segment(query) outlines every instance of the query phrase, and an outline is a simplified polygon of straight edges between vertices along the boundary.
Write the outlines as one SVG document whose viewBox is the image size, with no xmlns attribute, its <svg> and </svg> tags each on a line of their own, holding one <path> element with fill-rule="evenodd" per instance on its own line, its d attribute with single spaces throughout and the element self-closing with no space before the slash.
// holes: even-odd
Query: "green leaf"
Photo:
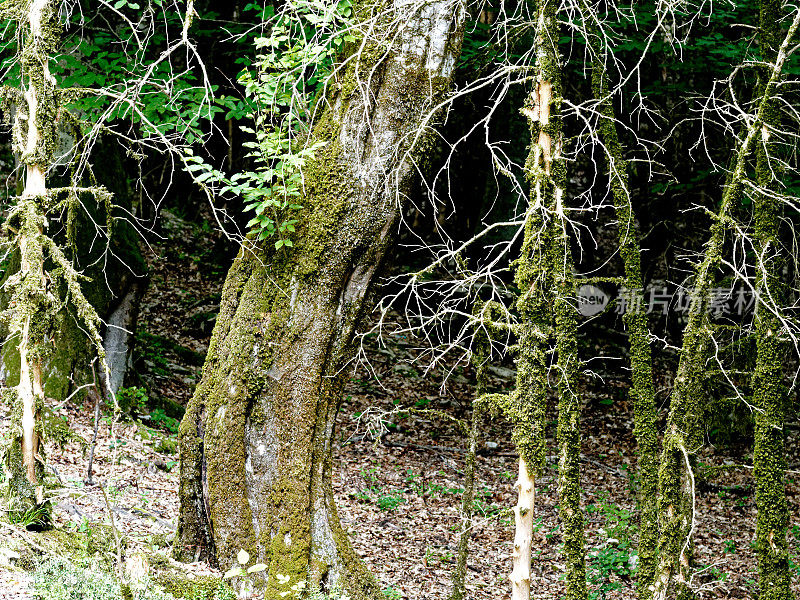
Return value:
<svg viewBox="0 0 800 600">
<path fill-rule="evenodd" d="M 262 563 L 257 563 L 257 564 L 247 568 L 247 573 L 254 573 L 264 571 L 267 567 L 267 565 Z"/>
</svg>

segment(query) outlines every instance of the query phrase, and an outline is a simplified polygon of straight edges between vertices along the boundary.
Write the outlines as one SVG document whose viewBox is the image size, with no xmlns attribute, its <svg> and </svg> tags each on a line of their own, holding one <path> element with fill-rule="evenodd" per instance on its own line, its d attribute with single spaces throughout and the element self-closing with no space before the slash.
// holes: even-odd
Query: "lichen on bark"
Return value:
<svg viewBox="0 0 800 600">
<path fill-rule="evenodd" d="M 34 489 L 34 497 L 16 498 L 24 505 L 42 505 L 44 500 L 42 426 L 40 418 L 51 379 L 69 377 L 57 361 L 46 362 L 53 356 L 52 348 L 60 320 L 73 317 L 89 340 L 108 380 L 108 373 L 100 331 L 101 324 L 95 309 L 87 299 L 80 282 L 84 278 L 53 236 L 49 223 L 50 218 L 80 193 L 88 193 L 95 200 L 110 206 L 110 194 L 103 187 L 80 188 L 72 182 L 66 187 L 52 188 L 47 185 L 58 137 L 56 125 L 65 114 L 61 92 L 48 67 L 57 52 L 61 34 L 58 8 L 52 0 L 8 1 L 3 6 L 4 15 L 17 22 L 21 89 L 18 93 L 3 92 L 3 113 L 9 117 L 8 102 L 16 103 L 12 124 L 13 149 L 25 169 L 24 188 L 3 224 L 19 267 L 4 279 L 5 306 L 2 314 L 6 336 L 5 344 L 16 346 L 10 356 L 19 360 L 13 390 L 21 411 L 19 427 L 15 427 L 16 434 L 6 441 L 4 466 L 9 473 L 18 473 L 17 458 L 22 459 L 27 485 L 14 486 L 13 476 L 9 478 L 10 485 L 17 490 Z M 65 318 L 65 305 L 73 312 Z"/>
<path fill-rule="evenodd" d="M 474 524 L 472 519 L 475 482 L 475 471 L 480 423 L 482 412 L 479 402 L 473 402 L 469 427 L 463 422 L 459 422 L 464 433 L 468 438 L 468 447 L 465 460 L 464 475 L 464 490 L 461 497 L 460 514 L 461 520 L 455 567 L 453 574 L 453 587 L 449 600 L 463 600 L 466 596 L 466 577 L 469 543 Z M 476 323 L 476 329 L 473 341 L 470 361 L 475 373 L 475 396 L 478 400 L 488 391 L 488 369 L 491 357 L 491 341 L 488 333 L 494 330 L 491 324 L 493 313 L 492 303 L 477 302 L 472 308 Z"/>
<path fill-rule="evenodd" d="M 486 398 L 502 407 L 514 424 L 513 440 L 520 454 L 517 506 L 515 510 L 516 529 L 511 579 L 513 599 L 527 599 L 530 593 L 530 550 L 535 492 L 534 479 L 544 463 L 548 367 L 546 358 L 550 339 L 555 338 L 558 379 L 559 502 L 567 567 L 566 590 L 568 600 L 581 600 L 587 597 L 583 521 L 580 505 L 579 452 L 581 398 L 576 394 L 580 368 L 577 352 L 577 324 L 574 304 L 575 283 L 564 196 L 566 185 L 566 165 L 562 151 L 563 139 L 561 116 L 562 93 L 557 6 L 555 2 L 532 3 L 535 21 L 533 89 L 521 111 L 528 119 L 531 135 L 531 146 L 525 165 L 526 176 L 531 186 L 530 199 L 526 213 L 521 254 L 515 265 L 515 281 L 521 293 L 517 301 L 519 320 L 517 327 L 517 378 L 515 390 L 507 396 L 491 395 Z"/>
</svg>

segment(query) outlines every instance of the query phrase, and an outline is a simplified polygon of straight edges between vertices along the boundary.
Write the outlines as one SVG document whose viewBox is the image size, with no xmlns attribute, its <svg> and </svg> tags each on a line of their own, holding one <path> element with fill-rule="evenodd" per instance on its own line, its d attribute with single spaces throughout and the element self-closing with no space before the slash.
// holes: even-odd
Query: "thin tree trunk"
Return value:
<svg viewBox="0 0 800 600">
<path fill-rule="evenodd" d="M 267 598 L 289 589 L 280 585 L 277 575 L 291 578 L 288 586 L 303 581 L 324 589 L 345 588 L 354 598 L 372 597 L 379 589 L 351 547 L 337 516 L 331 485 L 331 447 L 335 417 L 354 355 L 353 336 L 366 308 L 365 299 L 397 228 L 401 208 L 417 170 L 413 160 L 429 142 L 430 115 L 449 85 L 463 34 L 463 4 L 456 0 L 438 0 L 421 5 L 407 0 L 396 0 L 373 15 L 376 6 L 366 2 L 356 6 L 366 41 L 349 57 L 346 70 L 330 84 L 327 107 L 315 129 L 314 139 L 328 142 L 304 170 L 304 214 L 292 248 L 242 248 L 228 275 L 217 322 L 201 380 L 180 428 L 181 467 L 179 527 L 176 542 L 176 555 L 190 559 L 200 555 L 228 569 L 240 549 L 246 549 L 256 561 L 266 564 Z"/>
<path fill-rule="evenodd" d="M 37 489 L 36 502 L 42 502 L 42 488 L 36 473 L 36 455 L 39 445 L 39 436 L 35 429 L 37 408 L 35 403 L 43 401 L 41 357 L 36 354 L 35 341 L 31 339 L 31 320 L 36 315 L 30 314 L 25 317 L 19 348 L 20 360 L 20 380 L 17 391 L 22 404 L 22 426 L 23 462 L 29 483 Z M 22 199 L 44 198 L 47 192 L 45 177 L 45 165 L 35 159 L 45 133 L 41 129 L 39 103 L 53 100 L 52 92 L 48 95 L 47 87 L 54 87 L 47 61 L 37 57 L 28 76 L 28 83 L 24 95 L 27 105 L 27 129 L 26 146 L 23 160 L 26 164 L 26 179 Z M 41 287 L 45 286 L 41 246 L 37 242 L 42 230 L 38 227 L 35 235 L 21 241 L 21 271 L 34 282 L 38 277 Z M 43 43 L 43 27 L 53 27 L 52 19 L 46 14 L 52 11 L 49 0 L 33 0 L 28 9 L 28 27 L 30 48 L 34 48 Z"/>
<path fill-rule="evenodd" d="M 535 3 L 536 37 L 534 89 L 522 111 L 528 117 L 532 138 L 531 149 L 526 164 L 532 199 L 527 213 L 522 255 L 517 267 L 516 280 L 522 294 L 518 302 L 521 316 L 517 388 L 511 399 L 511 412 L 516 424 L 515 435 L 521 458 L 517 485 L 519 498 L 515 512 L 516 530 L 513 555 L 512 596 L 514 600 L 528 600 L 530 593 L 530 554 L 533 521 L 534 477 L 543 460 L 547 377 L 545 345 L 552 330 L 556 338 L 559 403 L 558 435 L 559 451 L 559 501 L 567 568 L 567 599 L 573 600 L 586 598 L 583 517 L 580 506 L 580 474 L 579 470 L 581 401 L 577 394 L 578 373 L 576 317 L 571 301 L 575 296 L 573 265 L 563 200 L 566 182 L 566 165 L 562 151 L 560 55 L 558 51 L 559 29 L 555 2 Z"/>
<path fill-rule="evenodd" d="M 7 102 L 16 105 L 12 127 L 14 152 L 25 167 L 25 185 L 21 195 L 5 220 L 4 227 L 13 234 L 20 262 L 19 270 L 5 278 L 3 288 L 9 292 L 8 303 L 3 313 L 8 343 L 17 343 L 19 362 L 19 380 L 15 388 L 14 437 L 5 448 L 4 465 L 8 473 L 7 482 L 18 502 L 14 509 L 23 511 L 44 503 L 43 468 L 40 415 L 48 385 L 67 374 L 47 363 L 53 356 L 54 339 L 59 337 L 57 318 L 65 304 L 69 304 L 81 335 L 86 334 L 100 360 L 105 382 L 110 378 L 99 331 L 100 321 L 95 310 L 84 295 L 79 282 L 81 276 L 63 251 L 47 233 L 48 212 L 67 208 L 69 213 L 78 194 L 91 194 L 108 209 L 112 195 L 102 186 L 48 188 L 46 178 L 53 163 L 54 150 L 58 142 L 57 123 L 64 120 L 62 101 L 64 97 L 49 69 L 50 61 L 56 56 L 60 39 L 59 5 L 51 0 L 10 0 L 4 4 L 3 14 L 17 23 L 18 31 L 21 90 L 3 89 L 3 95 Z M 59 289 L 65 289 L 64 298 L 55 297 Z M 67 231 L 73 225 L 67 217 Z"/>
<path fill-rule="evenodd" d="M 512 600 L 529 600 L 530 596 L 531 574 L 531 553 L 535 496 L 535 482 L 534 477 L 529 471 L 525 460 L 520 459 L 518 465 L 518 477 L 516 483 L 518 498 L 517 504 L 514 508 L 515 532 L 512 554 L 512 572 L 510 578 L 512 585 Z"/>
<path fill-rule="evenodd" d="M 559 507 L 566 564 L 566 600 L 582 600 L 587 597 L 584 522 L 581 508 L 580 463 L 580 420 L 582 400 L 578 393 L 580 370 L 577 341 L 576 288 L 566 205 L 564 197 L 567 183 L 566 164 L 563 154 L 563 130 L 560 111 L 563 92 L 560 67 L 561 59 L 557 46 L 560 34 L 555 2 L 551 0 L 540 4 L 537 16 L 537 99 L 539 130 L 537 144 L 540 148 L 540 164 L 544 174 L 537 194 L 541 194 L 551 211 L 550 222 L 552 233 L 548 241 L 553 281 L 553 329 L 556 343 L 558 388 L 558 413 L 557 436 L 559 448 Z"/>
<path fill-rule="evenodd" d="M 653 585 L 653 597 L 658 600 L 666 600 L 673 578 L 677 579 L 678 593 L 685 596 L 690 593 L 691 561 L 690 551 L 694 525 L 692 457 L 701 442 L 700 382 L 706 365 L 708 334 L 708 305 L 715 272 L 721 261 L 721 252 L 731 208 L 741 195 L 746 175 L 746 166 L 755 144 L 762 137 L 762 129 L 786 59 L 788 46 L 800 22 L 800 11 L 798 11 L 779 50 L 758 102 L 755 118 L 749 123 L 734 161 L 734 166 L 723 194 L 722 202 L 711 228 L 711 235 L 706 245 L 704 255 L 696 270 L 689 313 L 673 390 L 670 400 L 670 409 L 659 471 L 659 514 L 660 520 L 659 557 Z"/>
<path fill-rule="evenodd" d="M 786 459 L 784 446 L 787 392 L 782 371 L 784 358 L 791 348 L 780 315 L 780 303 L 785 297 L 785 286 L 781 279 L 781 268 L 779 234 L 782 211 L 781 199 L 771 195 L 779 186 L 777 179 L 782 171 L 777 160 L 772 160 L 779 146 L 768 141 L 776 137 L 775 129 L 780 126 L 780 105 L 771 97 L 765 107 L 762 141 L 756 148 L 756 182 L 763 192 L 757 193 L 754 200 L 756 267 L 757 280 L 756 333 L 757 354 L 752 384 L 755 413 L 755 440 L 753 458 L 758 513 L 756 535 L 759 574 L 760 600 L 788 600 L 792 598 L 787 536 L 789 517 L 785 486 Z M 780 41 L 780 23 L 783 17 L 780 0 L 760 0 L 760 46 L 763 60 L 768 64 L 775 59 Z M 765 79 L 769 74 L 769 69 L 765 69 Z"/>
<path fill-rule="evenodd" d="M 631 359 L 632 383 L 630 393 L 633 399 L 635 429 L 638 451 L 639 495 L 640 519 L 638 553 L 637 590 L 640 598 L 646 598 L 654 578 L 658 537 L 658 445 L 657 412 L 655 407 L 652 364 L 647 315 L 643 310 L 628 310 L 622 317 L 628 332 Z M 593 55 L 592 72 L 593 93 L 599 104 L 598 131 L 603 145 L 617 220 L 620 253 L 625 273 L 625 284 L 630 293 L 638 293 L 642 288 L 640 235 L 633 211 L 628 183 L 628 166 L 617 134 L 615 113 L 608 92 L 607 75 L 599 36 L 592 36 L 591 41 Z"/>
<path fill-rule="evenodd" d="M 18 98 L 25 106 L 19 106 L 13 126 L 15 150 L 25 168 L 25 186 L 13 215 L 18 219 L 19 232 L 17 238 L 21 267 L 10 286 L 12 290 L 12 305 L 8 312 L 10 338 L 18 341 L 19 363 L 19 382 L 15 389 L 19 408 L 19 439 L 11 444 L 20 443 L 20 452 L 17 458 L 12 447 L 5 461 L 12 474 L 12 479 L 22 475 L 28 486 L 14 485 L 22 512 L 32 503 L 43 504 L 43 492 L 40 436 L 37 424 L 43 398 L 42 359 L 46 349 L 45 341 L 49 313 L 52 303 L 47 293 L 44 266 L 45 246 L 42 233 L 45 221 L 43 210 L 48 192 L 45 175 L 52 154 L 54 113 L 57 100 L 54 80 L 49 71 L 48 62 L 53 54 L 57 25 L 51 0 L 34 0 L 28 4 L 20 3 L 17 7 L 26 16 L 18 23 L 23 35 L 21 69 L 23 91 Z M 16 473 L 18 458 L 22 473 Z"/>
<path fill-rule="evenodd" d="M 477 402 L 473 402 L 470 424 L 468 431 L 468 447 L 465 459 L 464 491 L 462 495 L 460 511 L 461 527 L 457 551 L 457 562 L 453 577 L 453 589 L 450 596 L 450 600 L 464 600 L 466 593 L 465 585 L 469 547 L 469 541 L 472 533 L 473 523 L 473 510 L 476 458 L 478 442 L 478 433 L 481 417 L 481 411 Z M 481 398 L 487 390 L 487 372 L 491 351 L 490 342 L 485 332 L 485 325 L 480 322 L 471 358 L 471 362 L 476 371 L 476 386 L 475 395 L 476 399 Z M 483 307 L 482 303 L 476 303 L 475 310 Z"/>
</svg>

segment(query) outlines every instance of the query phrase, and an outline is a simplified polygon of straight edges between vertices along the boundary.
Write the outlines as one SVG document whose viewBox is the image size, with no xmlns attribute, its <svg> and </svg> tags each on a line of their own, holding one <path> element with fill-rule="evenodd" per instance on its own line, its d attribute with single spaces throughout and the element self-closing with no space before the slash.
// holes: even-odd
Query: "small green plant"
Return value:
<svg viewBox="0 0 800 600">
<path fill-rule="evenodd" d="M 273 7 L 265 17 L 270 24 L 268 36 L 255 37 L 256 61 L 239 74 L 238 80 L 245 90 L 245 100 L 226 96 L 218 101 L 228 110 L 228 118 L 246 117 L 253 125 L 239 127 L 252 138 L 243 143 L 254 168 L 228 176 L 210 165 L 187 148 L 184 157 L 185 168 L 199 185 L 220 184 L 219 194 L 232 193 L 244 199 L 246 212 L 255 213 L 247 225 L 258 234 L 258 240 L 274 239 L 275 249 L 293 246 L 290 236 L 295 230 L 297 212 L 303 208 L 297 203 L 301 193 L 303 165 L 325 144 L 320 142 L 304 147 L 297 141 L 306 137 L 315 99 L 332 67 L 334 57 L 345 43 L 356 41 L 347 27 L 353 15 L 352 0 L 341 0 L 332 3 L 319 0 L 293 1 L 291 9 L 276 15 Z"/>
<path fill-rule="evenodd" d="M 369 503 L 374 502 L 381 510 L 388 511 L 396 510 L 401 504 L 405 503 L 405 499 L 398 490 L 386 491 L 377 477 L 377 468 L 373 467 L 371 470 L 362 469 L 361 474 L 365 481 L 369 484 L 367 489 L 351 492 L 352 496 L 358 498 L 360 501 Z"/>
<path fill-rule="evenodd" d="M 425 495 L 425 483 L 421 476 L 413 471 L 410 467 L 406 472 L 405 482 L 407 487 L 414 491 L 421 497 Z"/>
<path fill-rule="evenodd" d="M 378 497 L 376 504 L 381 510 L 388 511 L 395 511 L 401 504 L 405 503 L 405 500 L 402 496 L 394 494 L 386 494 Z"/>
<path fill-rule="evenodd" d="M 36 530 L 44 529 L 50 527 L 50 503 L 46 502 L 28 508 L 24 510 L 8 510 L 7 515 L 11 523 L 21 525 L 27 529 Z"/>
<path fill-rule="evenodd" d="M 160 337 L 142 331 L 137 333 L 136 338 L 136 352 L 141 358 L 147 368 L 155 375 L 168 376 L 171 374 L 167 355 L 168 349 Z"/>
<path fill-rule="evenodd" d="M 290 600 L 351 600 L 350 596 L 337 588 L 324 592 L 318 589 L 310 588 L 304 580 L 298 581 L 290 586 L 292 577 L 280 574 L 275 575 L 279 586 L 287 589 L 278 593 L 278 597 Z M 266 570 L 267 566 L 261 562 L 246 566 L 250 561 L 250 554 L 242 549 L 237 555 L 237 564 L 224 574 L 224 580 L 240 578 L 240 589 L 238 597 L 250 597 L 253 589 L 253 582 L 249 575 Z M 217 595 L 213 600 L 234 600 L 237 596 L 233 593 L 229 598 L 223 598 Z M 193 600 L 207 600 L 204 598 L 193 598 Z"/>
<path fill-rule="evenodd" d="M 126 388 L 124 387 L 119 389 L 116 394 L 116 398 L 120 408 L 125 413 L 135 415 L 145 413 L 149 399 L 147 392 L 144 388 L 134 386 Z"/>
<path fill-rule="evenodd" d="M 112 574 L 103 570 L 97 563 L 73 563 L 61 558 L 51 558 L 42 562 L 33 572 L 33 588 L 35 597 L 50 600 L 116 600 L 123 597 L 123 591 L 116 577 Z M 174 600 L 173 596 L 165 592 L 152 582 L 146 580 L 126 590 L 132 600 Z M 231 598 L 216 597 L 212 600 L 234 600 Z"/>
<path fill-rule="evenodd" d="M 156 426 L 164 429 L 173 433 L 177 433 L 180 425 L 180 421 L 172 417 L 168 416 L 164 410 L 157 407 L 150 412 L 151 423 Z"/>
<path fill-rule="evenodd" d="M 493 495 L 490 489 L 484 487 L 483 489 L 476 493 L 473 502 L 473 510 L 488 519 L 489 519 L 501 516 L 503 513 L 511 510 L 511 508 L 506 506 L 502 506 L 494 502 L 491 502 Z"/>
<path fill-rule="evenodd" d="M 80 540 L 83 546 L 83 550 L 88 554 L 93 544 L 93 529 L 86 516 L 83 516 L 81 522 L 77 523 L 70 521 L 67 525 L 68 528 L 83 535 L 77 537 L 76 539 Z"/>
<path fill-rule="evenodd" d="M 623 580 L 628 580 L 634 576 L 638 560 L 632 541 L 635 531 L 635 526 L 632 520 L 632 511 L 619 507 L 604 495 L 596 502 L 587 506 L 587 512 L 599 513 L 605 522 L 605 527 L 602 531 L 604 539 L 601 545 L 593 550 L 589 554 L 587 579 L 592 586 L 590 593 L 590 600 L 604 600 L 609 597 L 609 593 L 621 589 Z"/>
<path fill-rule="evenodd" d="M 249 566 L 245 566 L 250 562 L 250 554 L 242 548 L 237 554 L 237 564 L 224 574 L 224 580 L 236 578 L 240 578 L 240 586 L 239 595 L 244 596 L 253 590 L 253 582 L 249 575 L 263 571 L 267 568 L 267 565 L 262 563 L 255 563 Z"/>
<path fill-rule="evenodd" d="M 793 577 L 796 578 L 800 575 L 800 559 L 794 554 L 790 552 L 788 559 L 789 568 L 793 573 Z"/>
</svg>

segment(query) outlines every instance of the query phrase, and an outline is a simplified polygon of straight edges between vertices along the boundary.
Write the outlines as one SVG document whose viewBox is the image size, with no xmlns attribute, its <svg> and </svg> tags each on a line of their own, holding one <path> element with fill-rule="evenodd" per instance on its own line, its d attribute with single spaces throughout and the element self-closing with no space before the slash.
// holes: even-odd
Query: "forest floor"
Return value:
<svg viewBox="0 0 800 600">
<path fill-rule="evenodd" d="M 348 386 L 338 421 L 334 482 L 340 517 L 357 551 L 380 581 L 389 599 L 442 600 L 448 596 L 457 547 L 465 449 L 465 437 L 448 421 L 428 415 L 398 412 L 401 408 L 420 407 L 440 410 L 458 418 L 467 418 L 474 391 L 472 369 L 456 367 L 444 386 L 442 369 L 423 375 L 416 341 L 406 335 L 386 333 L 381 344 L 372 335 L 363 338 L 367 363 L 358 365 Z M 57 526 L 83 531 L 112 518 L 130 546 L 167 553 L 176 522 L 178 482 L 175 425 L 166 412 L 113 424 L 106 417 L 101 424 L 93 477 L 103 486 L 86 486 L 86 441 L 92 439 L 89 402 L 82 406 L 64 405 L 55 411 L 67 420 L 74 437 L 62 448 L 48 447 L 48 458 L 63 486 L 54 499 Z M 149 257 L 151 279 L 137 333 L 136 383 L 152 398 L 165 397 L 183 404 L 190 398 L 209 339 L 226 265 L 203 264 L 215 251 L 215 236 L 197 225 L 167 215 L 168 243 L 154 243 Z M 635 449 L 631 406 L 626 397 L 627 382 L 618 375 L 605 374 L 586 382 L 583 424 L 582 481 L 592 598 L 635 599 L 630 573 L 636 540 Z M 695 579 L 701 598 L 752 598 L 756 591 L 754 550 L 755 506 L 748 445 L 741 443 L 726 447 L 705 446 L 700 452 L 696 506 L 696 559 L 701 568 Z M 467 576 L 468 597 L 473 600 L 508 599 L 516 459 L 507 422 L 483 422 L 476 478 L 475 514 Z M 554 413 L 551 407 L 547 469 L 537 481 L 532 598 L 559 599 L 564 568 L 560 550 L 555 473 Z M 32 598 L 27 574 L 10 568 L 0 551 L 0 600 Z M 800 557 L 800 472 L 792 470 L 787 487 L 791 512 L 790 545 L 793 556 Z M 492 370 L 492 388 L 500 390 L 513 386 L 513 369 L 499 364 Z M 800 469 L 800 431 L 791 429 L 787 443 L 791 468 Z M 657 380 L 658 399 L 663 402 L 671 387 L 665 366 Z M 382 423 L 386 430 L 379 440 L 370 435 L 370 423 Z M 800 590 L 798 557 L 793 565 L 796 595 Z M 198 563 L 191 568 L 200 574 L 214 572 Z M 9 425 L 9 414 L 1 414 L 3 428 Z"/>
</svg>

